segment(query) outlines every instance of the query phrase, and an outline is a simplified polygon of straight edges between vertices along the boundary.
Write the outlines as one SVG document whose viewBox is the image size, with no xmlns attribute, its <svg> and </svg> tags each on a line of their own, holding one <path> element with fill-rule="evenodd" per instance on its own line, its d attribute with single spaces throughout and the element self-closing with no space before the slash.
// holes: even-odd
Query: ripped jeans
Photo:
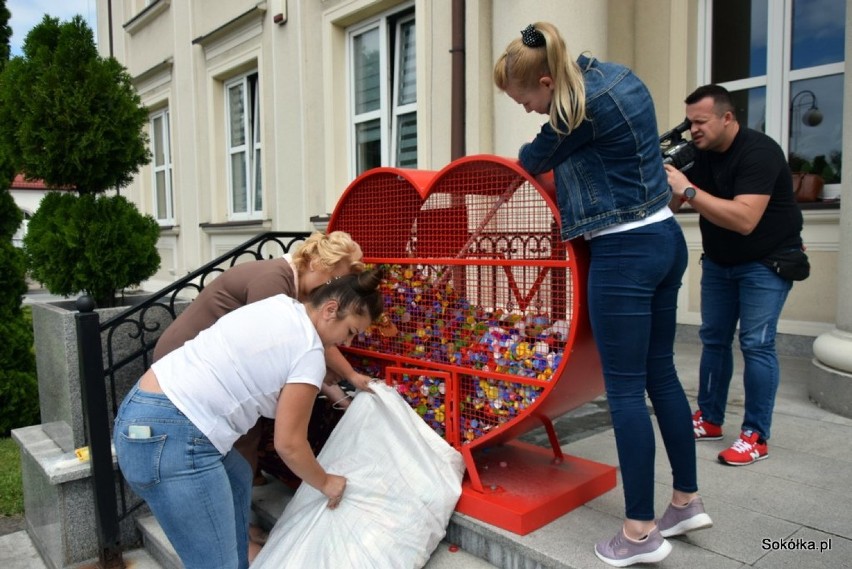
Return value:
<svg viewBox="0 0 852 569">
<path fill-rule="evenodd" d="M 739 340 L 744 362 L 745 413 L 742 424 L 742 430 L 754 430 L 767 440 L 770 436 L 771 422 L 780 373 L 775 343 L 777 322 L 793 282 L 780 277 L 760 262 L 750 262 L 728 267 L 717 264 L 705 256 L 702 260 L 700 339 L 703 345 L 700 367 L 698 403 L 704 420 L 721 426 L 724 422 L 727 399 L 733 372 L 733 355 L 732 346 L 735 330 L 739 321 Z"/>
</svg>

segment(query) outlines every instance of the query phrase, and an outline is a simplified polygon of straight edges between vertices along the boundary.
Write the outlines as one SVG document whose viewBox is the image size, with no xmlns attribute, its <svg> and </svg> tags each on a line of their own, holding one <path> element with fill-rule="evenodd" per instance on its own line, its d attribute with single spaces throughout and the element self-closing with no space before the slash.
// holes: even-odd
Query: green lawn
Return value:
<svg viewBox="0 0 852 569">
<path fill-rule="evenodd" d="M 10 438 L 0 438 L 0 516 L 22 515 L 24 511 L 23 496 L 19 449 L 17 444 Z"/>
</svg>

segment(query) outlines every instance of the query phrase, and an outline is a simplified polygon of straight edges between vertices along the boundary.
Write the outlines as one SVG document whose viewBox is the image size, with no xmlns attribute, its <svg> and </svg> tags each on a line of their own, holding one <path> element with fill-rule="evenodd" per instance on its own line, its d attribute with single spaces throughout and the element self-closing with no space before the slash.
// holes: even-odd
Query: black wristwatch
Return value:
<svg viewBox="0 0 852 569">
<path fill-rule="evenodd" d="M 693 186 L 689 186 L 683 189 L 681 200 L 683 202 L 688 202 L 692 200 L 696 195 L 696 190 Z"/>
</svg>

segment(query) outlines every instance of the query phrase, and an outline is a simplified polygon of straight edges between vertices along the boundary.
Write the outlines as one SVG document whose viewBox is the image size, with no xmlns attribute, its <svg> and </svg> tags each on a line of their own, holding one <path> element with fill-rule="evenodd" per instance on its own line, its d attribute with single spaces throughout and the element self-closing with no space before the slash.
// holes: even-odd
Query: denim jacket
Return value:
<svg viewBox="0 0 852 569">
<path fill-rule="evenodd" d="M 569 240 L 587 232 L 618 224 L 642 220 L 667 205 L 671 196 L 662 160 L 653 101 L 645 85 L 627 67 L 580 56 L 577 61 L 583 71 L 586 90 L 586 120 L 567 136 L 558 134 L 548 122 L 532 142 L 521 147 L 519 158 L 522 166 L 533 176 L 553 169 L 563 240 Z"/>
</svg>

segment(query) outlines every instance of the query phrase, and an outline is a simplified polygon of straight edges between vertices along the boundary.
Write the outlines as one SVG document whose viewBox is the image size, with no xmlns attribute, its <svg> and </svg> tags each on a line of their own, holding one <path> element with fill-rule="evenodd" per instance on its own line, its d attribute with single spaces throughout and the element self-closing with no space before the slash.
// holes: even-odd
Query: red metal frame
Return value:
<svg viewBox="0 0 852 569">
<path fill-rule="evenodd" d="M 603 394 L 603 380 L 585 305 L 588 252 L 584 241 L 561 242 L 552 179 L 531 179 L 515 161 L 495 156 L 472 156 L 456 160 L 437 173 L 381 167 L 362 174 L 347 188 L 330 219 L 328 230 L 345 230 L 363 247 L 365 262 L 384 267 L 387 312 L 400 334 L 386 338 L 376 329 L 355 341 L 347 353 L 355 366 L 393 384 L 423 418 L 463 455 L 468 472 L 458 510 L 518 533 L 526 533 L 615 486 L 615 468 L 563 455 L 551 420 Z M 552 448 L 531 447 L 514 439 L 537 426 L 544 426 Z M 504 456 L 496 469 L 487 465 L 497 456 Z"/>
</svg>

